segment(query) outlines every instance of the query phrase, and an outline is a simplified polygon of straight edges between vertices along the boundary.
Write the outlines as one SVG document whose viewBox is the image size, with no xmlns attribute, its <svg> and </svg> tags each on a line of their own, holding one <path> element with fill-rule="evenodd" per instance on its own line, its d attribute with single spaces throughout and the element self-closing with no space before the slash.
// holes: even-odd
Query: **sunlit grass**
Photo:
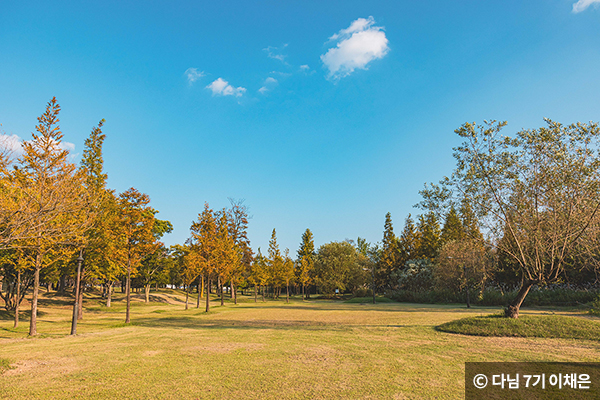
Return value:
<svg viewBox="0 0 600 400">
<path fill-rule="evenodd" d="M 86 299 L 84 319 L 78 324 L 78 336 L 69 336 L 71 307 L 51 295 L 43 300 L 58 300 L 41 307 L 38 330 L 45 337 L 27 339 L 27 319 L 15 330 L 7 312 L 0 316 L 0 366 L 12 366 L 0 375 L 0 399 L 113 398 L 134 399 L 218 399 L 222 398 L 301 399 L 414 399 L 427 398 L 454 399 L 464 397 L 464 361 L 596 361 L 600 356 L 600 343 L 596 340 L 465 336 L 436 331 L 437 326 L 453 320 L 498 312 L 497 308 L 466 308 L 461 305 L 424 305 L 393 303 L 377 304 L 319 300 L 305 301 L 295 298 L 287 305 L 285 299 L 254 303 L 253 296 L 244 297 L 240 304 L 227 303 L 223 308 L 215 297 L 211 304 L 211 313 L 204 313 L 204 302 L 197 310 L 195 298 L 184 311 L 183 294 L 177 291 L 152 292 L 156 302 L 142 303 L 143 294 L 137 294 L 132 309 L 132 324 L 124 324 L 124 305 L 121 293 L 116 293 L 112 308 L 105 308 L 98 299 Z M 521 311 L 525 315 L 545 315 L 546 311 Z"/>
<path fill-rule="evenodd" d="M 557 315 L 546 315 L 538 316 L 524 315 L 517 319 L 503 318 L 500 314 L 482 317 L 473 317 L 452 321 L 441 325 L 437 328 L 442 331 L 469 335 L 490 336 L 529 337 L 575 339 L 600 340 L 600 322 L 588 319 Z"/>
</svg>

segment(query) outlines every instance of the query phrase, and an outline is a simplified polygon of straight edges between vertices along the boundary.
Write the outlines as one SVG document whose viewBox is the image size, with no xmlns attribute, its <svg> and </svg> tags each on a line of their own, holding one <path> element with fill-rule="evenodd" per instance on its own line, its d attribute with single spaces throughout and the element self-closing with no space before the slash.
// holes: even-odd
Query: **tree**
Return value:
<svg viewBox="0 0 600 400">
<path fill-rule="evenodd" d="M 399 261 L 399 246 L 398 239 L 393 232 L 393 228 L 391 214 L 388 212 L 385 217 L 384 232 L 382 243 L 381 253 L 379 261 L 379 270 L 376 277 L 379 282 L 379 286 L 392 284 L 389 277 L 400 268 Z"/>
<path fill-rule="evenodd" d="M 37 134 L 32 132 L 32 140 L 23 143 L 23 154 L 19 159 L 11 178 L 12 187 L 18 194 L 17 200 L 11 203 L 11 211 L 15 212 L 16 223 L 12 222 L 8 224 L 4 238 L 14 242 L 10 245 L 31 249 L 34 255 L 34 280 L 29 335 L 37 335 L 37 309 L 41 270 L 49 265 L 51 261 L 48 257 L 60 245 L 81 245 L 82 237 L 89 224 L 89 199 L 83 185 L 84 176 L 68 159 L 68 151 L 61 148 L 62 133 L 58 127 L 60 107 L 54 97 L 47 105 L 46 110 L 38 119 Z"/>
<path fill-rule="evenodd" d="M 303 234 L 301 243 L 297 253 L 298 267 L 296 270 L 297 273 L 296 280 L 302 284 L 302 289 L 303 301 L 305 298 L 305 287 L 311 283 L 312 281 L 314 267 L 315 251 L 314 240 L 312 232 L 307 228 Z"/>
<path fill-rule="evenodd" d="M 466 295 L 467 307 L 470 307 L 469 288 L 477 287 L 482 294 L 485 283 L 489 275 L 489 258 L 487 253 L 481 242 L 474 239 L 464 239 L 448 242 L 442 247 L 437 257 L 434 271 L 436 286 L 440 289 L 449 289 L 456 292 L 465 291 Z"/>
<path fill-rule="evenodd" d="M 367 280 L 358 256 L 359 255 L 354 246 L 347 242 L 332 242 L 323 245 L 318 249 L 315 265 L 315 280 L 321 290 L 329 296 L 333 295 L 337 289 L 341 294 L 347 289 L 363 285 Z"/>
<path fill-rule="evenodd" d="M 229 233 L 238 252 L 241 260 L 233 266 L 231 273 L 231 278 L 232 296 L 236 305 L 237 303 L 237 287 L 243 275 L 251 266 L 253 259 L 253 254 L 247 234 L 248 224 L 248 208 L 243 204 L 245 200 L 237 200 L 229 198 L 231 204 L 231 208 L 227 212 L 229 224 Z"/>
<path fill-rule="evenodd" d="M 441 245 L 448 243 L 452 241 L 460 241 L 465 239 L 466 233 L 461 221 L 453 205 L 448 212 L 445 221 L 441 231 L 440 240 Z"/>
<path fill-rule="evenodd" d="M 210 295 L 209 297 L 211 276 L 217 269 L 219 259 L 218 256 L 217 225 L 214 213 L 206 202 L 202 213 L 198 215 L 198 220 L 191 225 L 191 235 L 192 251 L 196 254 L 201 273 L 205 274 L 207 282 L 206 289 L 206 312 L 210 311 Z"/>
<path fill-rule="evenodd" d="M 229 232 L 229 222 L 227 217 L 227 213 L 223 212 L 218 225 L 218 230 L 216 239 L 217 245 L 217 270 L 220 282 L 221 290 L 220 289 L 221 305 L 224 305 L 224 299 L 223 286 L 226 281 L 232 282 L 232 277 L 236 270 L 238 270 L 241 258 L 241 253 L 236 246 L 232 237 Z"/>
<path fill-rule="evenodd" d="M 289 303 L 289 289 L 290 283 L 294 281 L 295 275 L 294 264 L 293 260 L 289 256 L 289 249 L 286 248 L 283 263 L 283 277 L 285 281 L 286 285 L 286 303 Z"/>
<path fill-rule="evenodd" d="M 126 267 L 126 318 L 125 323 L 130 323 L 130 305 L 131 277 L 135 274 L 143 259 L 149 254 L 153 253 L 160 245 L 156 240 L 154 228 L 156 211 L 149 206 L 150 200 L 149 196 L 140 192 L 136 188 L 131 188 L 119 195 L 120 219 L 121 232 L 123 240 L 124 257 L 123 261 Z"/>
<path fill-rule="evenodd" d="M 597 123 L 584 124 L 578 123 L 567 126 L 547 119 L 545 127 L 517 132 L 514 138 L 499 135 L 506 122 L 487 121 L 482 125 L 466 123 L 455 131 L 465 141 L 453 152 L 458 164 L 451 177 L 444 180 L 445 185 L 453 189 L 457 196 L 468 202 L 484 224 L 492 239 L 491 244 L 508 255 L 518 264 L 523 277 L 523 283 L 518 293 L 506 310 L 506 317 L 517 318 L 521 305 L 532 285 L 555 282 L 569 265 L 566 260 L 581 251 L 580 246 L 598 219 L 598 211 L 600 207 L 600 158 L 597 153 L 600 130 Z M 499 240 L 506 235 L 511 240 Z"/>
<path fill-rule="evenodd" d="M 436 213 L 430 211 L 419 216 L 419 220 L 417 228 L 418 232 L 416 247 L 417 258 L 426 258 L 433 261 L 436 258 L 440 243 L 440 239 L 441 231 Z"/>
<path fill-rule="evenodd" d="M 416 228 L 413 220 L 410 213 L 405 220 L 405 224 L 398 241 L 399 259 L 399 264 L 403 266 L 410 260 L 416 258 L 417 248 L 417 239 L 418 237 Z"/>
<path fill-rule="evenodd" d="M 271 282 L 273 286 L 274 294 L 273 292 L 274 297 L 278 298 L 281 286 L 285 281 L 283 270 L 284 265 L 282 256 L 277 243 L 276 232 L 274 227 L 269 243 L 267 264 L 269 269 L 269 275 Z M 274 292 L 277 288 L 277 293 Z"/>
</svg>

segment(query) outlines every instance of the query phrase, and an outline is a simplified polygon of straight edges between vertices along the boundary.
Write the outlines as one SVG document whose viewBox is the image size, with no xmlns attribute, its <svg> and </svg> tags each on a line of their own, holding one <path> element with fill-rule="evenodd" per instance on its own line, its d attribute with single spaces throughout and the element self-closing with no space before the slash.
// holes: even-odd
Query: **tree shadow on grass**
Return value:
<svg viewBox="0 0 600 400">
<path fill-rule="evenodd" d="M 170 317 L 166 318 L 142 318 L 133 320 L 133 325 L 154 328 L 193 329 L 222 329 L 245 330 L 268 329 L 293 330 L 345 330 L 353 327 L 354 325 L 325 323 L 315 321 L 293 320 L 282 321 L 280 320 L 257 320 L 251 321 L 229 320 L 204 320 L 200 318 L 188 317 Z"/>
<path fill-rule="evenodd" d="M 0 310 L 0 320 L 7 321 L 13 321 L 15 316 L 14 311 Z M 29 309 L 27 310 L 20 310 L 19 315 L 20 319 L 24 319 L 29 320 L 31 316 L 31 310 Z M 39 317 L 47 315 L 47 313 L 38 309 L 37 313 Z"/>
</svg>

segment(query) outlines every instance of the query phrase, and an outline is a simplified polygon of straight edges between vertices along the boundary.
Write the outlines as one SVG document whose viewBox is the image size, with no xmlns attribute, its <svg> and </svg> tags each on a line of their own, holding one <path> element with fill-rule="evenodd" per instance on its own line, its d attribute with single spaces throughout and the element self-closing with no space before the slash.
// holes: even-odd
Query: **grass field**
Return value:
<svg viewBox="0 0 600 400">
<path fill-rule="evenodd" d="M 124 325 L 124 303 L 118 293 L 112 308 L 106 308 L 96 299 L 86 299 L 84 318 L 79 324 L 77 337 L 69 336 L 71 307 L 67 298 L 42 295 L 38 329 L 39 337 L 27 338 L 28 319 L 23 315 L 19 329 L 12 329 L 12 317 L 4 311 L 0 315 L 0 399 L 111 399 L 115 398 L 132 399 L 389 399 L 456 399 L 464 397 L 464 361 L 598 361 L 600 357 L 600 340 L 466 336 L 438 331 L 435 326 L 454 320 L 499 312 L 498 308 L 466 308 L 462 305 L 423 305 L 396 303 L 345 303 L 338 301 L 269 301 L 255 304 L 249 297 L 237 305 L 227 303 L 223 308 L 215 301 L 209 314 L 195 308 L 184 311 L 181 293 L 165 290 L 153 294 L 154 303 L 133 302 L 131 325 Z M 521 315 L 553 314 L 585 318 L 579 311 L 522 310 Z"/>
</svg>

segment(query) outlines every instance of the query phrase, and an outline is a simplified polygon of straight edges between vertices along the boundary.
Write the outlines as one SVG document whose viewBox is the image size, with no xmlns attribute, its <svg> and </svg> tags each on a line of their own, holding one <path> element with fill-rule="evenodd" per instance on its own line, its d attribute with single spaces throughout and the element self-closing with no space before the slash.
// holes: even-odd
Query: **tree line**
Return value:
<svg viewBox="0 0 600 400">
<path fill-rule="evenodd" d="M 7 143 L 0 143 L 0 294 L 7 310 L 15 312 L 15 328 L 19 322 L 19 306 L 29 290 L 32 296 L 29 335 L 37 334 L 37 307 L 41 284 L 52 285 L 64 293 L 69 285 L 79 296 L 75 301 L 82 317 L 83 290 L 77 290 L 76 265 L 83 255 L 82 289 L 99 286 L 109 308 L 114 286 L 120 286 L 126 297 L 126 323 L 130 322 L 131 289 L 143 288 L 148 303 L 152 285 L 184 288 L 187 310 L 191 291 L 197 291 L 196 308 L 204 297 L 206 312 L 210 310 L 210 293 L 217 294 L 223 306 L 226 292 L 235 304 L 240 290 L 253 291 L 254 299 L 281 298 L 284 290 L 287 302 L 292 293 L 305 299 L 313 293 L 331 297 L 348 293 L 364 295 L 402 290 L 420 291 L 443 288 L 458 292 L 491 284 L 519 286 L 519 291 L 507 309 L 506 316 L 518 317 L 519 308 L 531 287 L 560 281 L 587 282 L 595 278 L 599 257 L 600 160 L 598 141 L 600 131 L 596 123 L 563 126 L 548 119 L 546 127 L 518 132 L 513 138 L 499 134 L 506 123 L 465 124 L 455 132 L 465 141 L 453 151 L 458 164 L 451 175 L 422 189 L 421 214 L 414 219 L 409 213 L 399 237 L 395 235 L 390 212 L 385 217 L 382 242 L 371 244 L 362 238 L 326 243 L 315 249 L 313 233 L 308 228 L 302 235 L 296 257 L 279 248 L 274 228 L 266 252 L 253 252 L 247 233 L 249 214 L 243 200 L 230 199 L 230 207 L 214 211 L 207 202 L 190 227 L 190 236 L 184 244 L 167 247 L 159 240 L 173 229 L 169 221 L 157 219 L 158 211 L 150 206 L 150 198 L 133 187 L 119 194 L 109 188 L 103 166 L 104 120 L 94 127 L 86 141 L 80 166 L 72 163 L 58 124 L 60 107 L 54 97 L 47 105 L 30 140 L 24 142 L 18 153 Z"/>
</svg>

